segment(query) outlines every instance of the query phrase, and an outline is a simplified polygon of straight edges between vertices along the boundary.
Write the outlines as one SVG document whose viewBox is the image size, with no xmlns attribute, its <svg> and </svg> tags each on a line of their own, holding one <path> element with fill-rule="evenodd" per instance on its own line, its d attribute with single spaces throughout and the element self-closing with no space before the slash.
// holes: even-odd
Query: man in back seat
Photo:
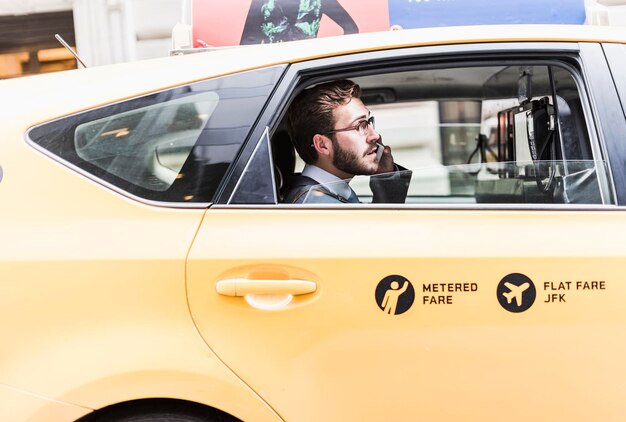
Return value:
<svg viewBox="0 0 626 422">
<path fill-rule="evenodd" d="M 358 197 L 348 184 L 351 178 L 356 175 L 382 175 L 370 178 L 370 186 L 374 195 L 373 202 L 380 203 L 404 203 L 410 179 L 410 172 L 394 163 L 390 147 L 382 145 L 382 137 L 375 129 L 374 118 L 360 99 L 360 86 L 349 80 L 337 80 L 312 87 L 300 93 L 294 100 L 288 112 L 289 133 L 297 151 L 306 164 L 302 173 L 294 176 L 289 181 L 283 202 L 294 203 L 360 203 Z M 376 153 L 382 148 L 382 155 Z"/>
</svg>

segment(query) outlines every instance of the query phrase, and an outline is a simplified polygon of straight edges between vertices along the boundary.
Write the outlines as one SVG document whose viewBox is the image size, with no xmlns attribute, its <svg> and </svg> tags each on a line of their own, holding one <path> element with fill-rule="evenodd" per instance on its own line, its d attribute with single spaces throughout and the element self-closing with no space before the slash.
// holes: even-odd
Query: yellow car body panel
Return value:
<svg viewBox="0 0 626 422">
<path fill-rule="evenodd" d="M 118 194 L 62 165 L 28 145 L 24 138 L 31 116 L 21 108 L 21 114 L 4 125 L 0 153 L 3 176 L 0 185 L 2 204 L 0 255 L 0 337 L 4 346 L 0 348 L 1 420 L 16 420 L 61 421 L 72 420 L 84 413 L 116 403 L 145 398 L 164 397 L 188 400 L 219 408 L 243 419 L 277 420 L 275 413 L 210 352 L 196 330 L 189 313 L 185 283 L 185 257 L 204 214 L 204 209 L 181 210 L 146 205 Z M 4 104 L 3 117 L 14 112 Z"/>
<path fill-rule="evenodd" d="M 626 390 L 624 383 L 626 343 L 622 334 L 626 317 L 622 311 L 626 287 L 621 281 L 626 255 L 620 232 L 626 217 L 623 212 L 425 211 L 360 210 L 352 213 L 336 210 L 285 210 L 281 212 L 214 210 L 208 213 L 190 255 L 188 275 L 190 302 L 200 329 L 215 352 L 287 420 L 379 420 L 387 418 L 403 420 L 494 420 L 494 415 L 506 415 L 506 420 L 620 420 L 624 414 L 620 406 Z M 291 304 L 274 311 L 253 308 L 243 297 L 227 297 L 216 293 L 216 281 L 238 277 L 296 279 L 316 281 L 317 292 L 295 297 Z M 536 283 L 537 298 L 523 319 L 502 309 L 495 296 L 498 283 L 509 273 L 522 272 Z M 383 315 L 374 295 L 378 282 L 390 275 L 402 275 L 414 285 L 417 301 L 403 315 Z M 501 242 L 494 242 L 483 233 L 507 233 L 513 221 L 522 235 L 518 239 L 501 234 Z M 250 233 L 245 244 L 228 242 L 234 230 Z M 462 283 L 464 291 L 444 292 L 440 285 Z M 300 233 L 297 242 L 285 242 L 278 233 Z M 576 286 L 576 282 L 603 281 L 591 290 L 592 284 Z M 560 244 L 533 242 L 547 236 Z M 593 249 L 581 249 L 580 244 L 600 245 Z M 385 220 L 384 234 L 375 230 Z M 566 302 L 557 302 L 560 293 Z M 305 224 L 316 229 L 307 232 Z"/>
<path fill-rule="evenodd" d="M 0 403 L 4 404 L 0 410 L 0 417 L 2 420 L 25 421 L 34 421 L 41 420 L 60 421 L 75 420 L 91 412 L 91 409 L 85 408 L 54 400 L 49 399 L 0 384 Z"/>
</svg>

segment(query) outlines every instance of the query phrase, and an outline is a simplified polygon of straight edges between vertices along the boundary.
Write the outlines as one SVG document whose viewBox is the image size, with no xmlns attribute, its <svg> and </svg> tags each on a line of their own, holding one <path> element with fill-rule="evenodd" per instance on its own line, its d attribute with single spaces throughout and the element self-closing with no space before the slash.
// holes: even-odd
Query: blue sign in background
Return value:
<svg viewBox="0 0 626 422">
<path fill-rule="evenodd" d="M 504 24 L 583 24 L 585 20 L 585 13 L 584 0 L 418 0 L 389 0 L 390 25 L 399 25 L 405 28 L 469 25 Z"/>
</svg>

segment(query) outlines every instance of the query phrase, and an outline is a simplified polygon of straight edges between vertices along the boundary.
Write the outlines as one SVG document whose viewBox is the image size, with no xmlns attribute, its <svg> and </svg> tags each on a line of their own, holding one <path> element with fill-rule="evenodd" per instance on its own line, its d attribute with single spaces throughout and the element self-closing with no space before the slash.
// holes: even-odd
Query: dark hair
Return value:
<svg viewBox="0 0 626 422">
<path fill-rule="evenodd" d="M 314 164 L 318 158 L 317 152 L 312 145 L 314 135 L 325 133 L 334 129 L 333 111 L 339 106 L 347 104 L 353 98 L 360 98 L 361 92 L 359 85 L 349 80 L 337 80 L 314 86 L 301 92 L 292 103 L 287 114 L 289 134 L 296 149 L 301 158 L 308 164 Z"/>
</svg>

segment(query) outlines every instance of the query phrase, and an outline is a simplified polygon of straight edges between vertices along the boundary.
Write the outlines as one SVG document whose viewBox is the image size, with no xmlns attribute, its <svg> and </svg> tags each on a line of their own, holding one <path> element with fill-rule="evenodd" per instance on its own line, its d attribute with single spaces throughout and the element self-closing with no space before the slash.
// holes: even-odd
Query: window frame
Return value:
<svg viewBox="0 0 626 422">
<path fill-rule="evenodd" d="M 403 48 L 351 54 L 296 63 L 289 66 L 280 84 L 253 132 L 251 139 L 260 140 L 263 128 L 270 127 L 271 137 L 284 115 L 292 98 L 305 86 L 318 82 L 337 78 L 363 76 L 382 72 L 389 73 L 403 70 L 455 66 L 461 67 L 469 65 L 486 66 L 519 61 L 566 67 L 576 81 L 586 120 L 588 133 L 595 160 L 603 160 L 607 162 L 610 190 L 616 192 L 612 176 L 613 164 L 606 152 L 594 109 L 580 44 L 575 42 L 508 42 L 504 43 L 447 45 Z M 355 205 L 342 204 L 338 208 L 344 209 L 353 207 L 364 208 L 425 209 L 609 209 L 613 204 L 584 205 L 546 204 L 364 204 Z M 234 207 L 226 202 L 251 153 L 254 145 L 247 145 L 233 169 L 230 180 L 224 185 L 224 189 L 216 202 L 216 206 Z M 321 208 L 314 204 L 280 204 L 268 205 L 236 205 L 245 208 Z"/>
<path fill-rule="evenodd" d="M 128 97 L 120 100 L 90 108 L 53 119 L 30 127 L 25 134 L 25 140 L 28 145 L 55 161 L 69 168 L 73 171 L 121 195 L 142 203 L 155 206 L 172 208 L 199 209 L 210 207 L 228 179 L 230 169 L 237 160 L 242 148 L 249 144 L 250 136 L 256 126 L 259 115 L 263 112 L 285 72 L 287 65 L 279 64 L 261 68 L 215 76 Z M 208 83 L 212 83 L 223 78 L 244 78 L 248 75 L 261 71 L 274 72 L 271 88 L 267 92 L 255 115 L 251 117 L 246 134 L 238 145 L 238 149 L 221 178 L 213 190 L 212 201 L 183 202 L 179 201 L 171 201 L 149 198 L 125 189 L 125 185 L 131 184 L 147 191 L 148 190 L 89 162 L 89 166 L 95 169 L 84 168 L 69 159 L 67 155 L 61 155 L 46 147 L 45 141 L 41 142 L 34 139 L 33 133 L 44 128 L 50 128 L 61 133 L 63 144 L 69 138 L 75 139 L 75 132 L 77 128 L 86 123 L 110 117 L 159 104 L 166 104 L 169 100 L 168 96 L 179 91 L 179 95 L 183 93 L 187 95 L 193 92 L 192 87 Z M 206 128 L 210 118 L 201 129 L 193 147 L 207 145 L 197 144 L 206 136 L 202 133 Z M 221 82 L 215 90 L 224 89 Z M 71 154 L 80 157 L 75 149 Z M 209 184 L 205 183 L 199 189 L 205 188 Z M 163 101 L 158 100 L 160 96 L 166 97 Z M 188 165 L 186 159 L 183 169 Z M 156 191 L 156 196 L 163 192 Z M 106 178 L 100 174 L 105 172 Z M 189 89 L 189 93 L 184 92 Z"/>
<path fill-rule="evenodd" d="M 604 43 L 602 46 L 608 61 L 613 81 L 618 91 L 625 118 L 626 118 L 626 80 L 622 75 L 626 74 L 626 44 L 618 44 Z"/>
</svg>

